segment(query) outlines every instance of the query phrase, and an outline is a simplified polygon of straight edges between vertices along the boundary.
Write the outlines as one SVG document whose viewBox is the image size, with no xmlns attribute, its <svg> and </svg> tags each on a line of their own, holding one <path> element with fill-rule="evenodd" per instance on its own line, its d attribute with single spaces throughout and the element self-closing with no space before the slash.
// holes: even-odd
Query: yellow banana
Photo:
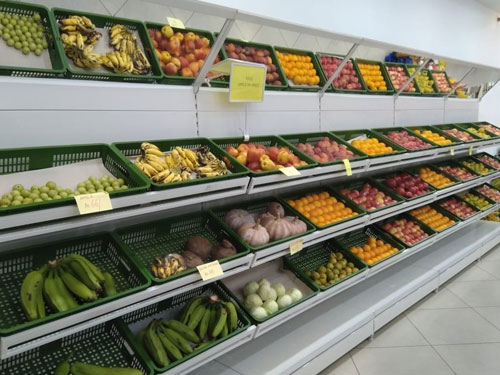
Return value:
<svg viewBox="0 0 500 375">
<path fill-rule="evenodd" d="M 175 177 L 176 177 L 175 173 L 171 172 L 170 173 L 163 181 L 163 183 L 167 184 L 172 182 Z"/>
<path fill-rule="evenodd" d="M 176 164 L 174 160 L 172 155 L 170 154 L 166 156 L 165 155 L 165 160 L 169 168 L 173 168 L 177 165 Z"/>
<path fill-rule="evenodd" d="M 181 147 L 177 146 L 176 145 L 175 149 L 179 154 L 182 158 L 186 158 L 186 156 L 183 149 Z"/>
<path fill-rule="evenodd" d="M 161 151 L 159 149 L 150 147 L 145 150 L 145 154 L 148 155 L 152 155 L 163 158 L 165 157 L 165 154 Z"/>
</svg>

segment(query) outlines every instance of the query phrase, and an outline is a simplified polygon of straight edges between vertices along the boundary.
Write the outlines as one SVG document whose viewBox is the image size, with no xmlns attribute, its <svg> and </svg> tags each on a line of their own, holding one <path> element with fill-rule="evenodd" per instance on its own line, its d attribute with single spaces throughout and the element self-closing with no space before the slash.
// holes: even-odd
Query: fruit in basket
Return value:
<svg viewBox="0 0 500 375">
<path fill-rule="evenodd" d="M 155 258 L 151 267 L 152 274 L 157 278 L 166 278 L 186 270 L 184 263 L 184 258 L 180 254 L 176 253 L 171 253 L 171 254 L 159 256 Z"/>
<path fill-rule="evenodd" d="M 9 47 L 14 47 L 26 55 L 32 53 L 37 56 L 41 56 L 43 50 L 48 48 L 48 44 L 45 38 L 45 29 L 41 17 L 39 13 L 34 13 L 31 17 L 0 12 L 0 35 Z"/>
<path fill-rule="evenodd" d="M 451 91 L 451 87 L 449 83 L 445 73 L 443 72 L 432 72 L 432 75 L 439 92 L 444 93 L 448 93 Z"/>
<path fill-rule="evenodd" d="M 484 155 L 476 156 L 477 160 L 478 159 L 483 163 L 488 165 L 496 169 L 500 169 L 500 162 L 490 156 L 486 154 L 482 154 Z"/>
<path fill-rule="evenodd" d="M 296 85 L 303 85 L 314 86 L 319 84 L 320 79 L 315 69 L 310 56 L 288 53 L 283 53 L 276 51 L 277 56 L 283 69 L 284 74 Z"/>
<path fill-rule="evenodd" d="M 231 209 L 225 214 L 224 218 L 224 222 L 230 227 L 235 230 L 237 230 L 244 224 L 255 224 L 255 218 L 245 210 L 239 209 Z"/>
<path fill-rule="evenodd" d="M 276 240 L 290 236 L 292 233 L 290 225 L 288 221 L 283 218 L 279 213 L 277 217 L 273 217 L 264 224 L 263 225 L 269 234 L 270 241 Z"/>
<path fill-rule="evenodd" d="M 498 210 L 489 214 L 483 218 L 481 219 L 483 220 L 495 222 L 500 222 L 500 214 Z"/>
<path fill-rule="evenodd" d="M 184 251 L 182 254 L 182 258 L 186 269 L 188 269 L 196 267 L 204 263 L 203 259 L 201 257 L 194 253 L 190 251 Z"/>
<path fill-rule="evenodd" d="M 266 49 L 240 45 L 240 44 L 230 42 L 223 44 L 228 57 L 235 59 L 263 64 L 267 66 L 266 84 L 278 85 L 279 86 L 283 85 L 278 72 L 278 68 L 273 61 L 270 51 Z"/>
<path fill-rule="evenodd" d="M 430 130 L 424 130 L 422 131 L 417 129 L 413 131 L 419 135 L 438 145 L 443 146 L 448 145 L 453 143 L 452 141 L 437 133 Z"/>
<path fill-rule="evenodd" d="M 296 145 L 298 149 L 307 154 L 318 162 L 323 163 L 334 161 L 336 160 L 349 159 L 357 157 L 353 152 L 344 145 L 340 144 L 333 140 L 327 137 L 324 137 L 313 145 L 309 143 L 299 143 Z"/>
<path fill-rule="evenodd" d="M 420 179 L 420 177 L 414 176 L 406 172 L 402 173 L 396 174 L 389 177 L 384 180 L 384 184 L 401 196 L 407 198 L 412 198 L 429 193 L 430 192 L 429 185 L 425 182 Z"/>
<path fill-rule="evenodd" d="M 338 221 L 347 219 L 358 215 L 358 213 L 353 211 L 350 207 L 346 207 L 344 203 L 336 198 L 330 195 L 330 193 L 324 191 L 319 193 L 309 194 L 303 197 L 293 200 L 288 200 L 287 204 L 289 204 L 315 224 L 319 226 L 324 226 L 332 224 Z"/>
<path fill-rule="evenodd" d="M 144 373 L 139 370 L 134 368 L 124 367 L 110 367 L 96 366 L 96 365 L 79 362 L 76 362 L 71 365 L 71 371 L 72 375 L 83 375 L 87 374 L 102 375 L 141 375 Z"/>
<path fill-rule="evenodd" d="M 418 169 L 419 176 L 421 179 L 435 188 L 440 189 L 454 184 L 454 182 L 447 177 L 427 167 L 423 167 Z"/>
<path fill-rule="evenodd" d="M 246 242 L 251 246 L 255 247 L 263 245 L 270 241 L 270 236 L 266 228 L 261 225 L 258 219 L 255 224 L 248 223 L 241 226 L 238 230 L 238 235 Z"/>
<path fill-rule="evenodd" d="M 481 128 L 477 129 L 472 127 L 468 127 L 466 130 L 470 133 L 471 133 L 483 139 L 487 139 L 492 138 L 486 133 L 485 129 Z"/>
<path fill-rule="evenodd" d="M 439 212 L 435 209 L 428 205 L 410 211 L 410 215 L 414 216 L 416 218 L 433 229 L 437 231 L 441 231 L 454 224 L 455 224 L 455 221 L 446 216 Z"/>
<path fill-rule="evenodd" d="M 461 162 L 462 165 L 468 168 L 481 175 L 484 175 L 493 172 L 493 170 L 489 168 L 485 165 L 479 162 L 476 162 L 470 159 L 469 160 L 465 160 Z"/>
<path fill-rule="evenodd" d="M 422 93 L 434 93 L 433 82 L 429 77 L 427 73 L 427 71 L 420 71 L 415 78 L 417 82 Z M 411 76 L 415 72 L 415 68 L 413 67 L 408 67 L 408 71 Z"/>
<path fill-rule="evenodd" d="M 474 178 L 477 177 L 476 175 L 463 168 L 459 166 L 447 165 L 444 165 L 437 167 L 441 170 L 449 174 L 457 179 L 461 181 L 466 181 Z"/>
<path fill-rule="evenodd" d="M 390 131 L 385 135 L 394 142 L 410 150 L 422 149 L 431 147 L 430 144 L 414 136 L 403 130 L 404 131 Z"/>
<path fill-rule="evenodd" d="M 212 244 L 205 237 L 199 236 L 193 236 L 189 237 L 184 246 L 184 252 L 188 251 L 193 253 L 197 255 L 202 259 L 207 259 L 210 254 L 212 248 Z"/>
<path fill-rule="evenodd" d="M 384 78 L 381 71 L 381 67 L 379 64 L 371 63 L 359 63 L 358 65 L 361 73 L 366 85 L 368 90 L 377 91 L 387 91 L 387 86 Z"/>
<path fill-rule="evenodd" d="M 477 208 L 481 210 L 483 210 L 491 206 L 491 203 L 490 203 L 484 198 L 478 195 L 471 193 L 466 193 L 462 198 L 463 200 Z"/>
<path fill-rule="evenodd" d="M 395 152 L 392 147 L 385 144 L 384 142 L 380 141 L 376 138 L 367 138 L 365 139 L 355 139 L 350 142 L 352 146 L 362 151 L 366 154 L 371 155 L 377 155 Z"/>
<path fill-rule="evenodd" d="M 344 258 L 343 254 L 339 252 L 332 252 L 329 256 L 328 262 L 325 263 L 319 266 L 314 270 L 305 270 L 305 274 L 313 280 L 317 284 L 324 287 L 334 284 L 351 275 L 359 271 L 359 269 L 351 262 Z"/>
<path fill-rule="evenodd" d="M 456 138 L 466 142 L 469 141 L 474 141 L 474 137 L 466 132 L 458 129 L 456 128 L 452 128 L 448 129 L 443 129 L 443 131 L 451 135 Z"/>
<path fill-rule="evenodd" d="M 301 160 L 286 146 L 273 146 L 269 147 L 259 144 L 252 144 L 242 143 L 236 147 L 230 146 L 225 148 L 225 151 L 238 160 L 242 164 L 246 166 L 251 170 L 255 172 L 274 170 L 285 167 L 293 166 L 297 167 L 307 165 L 307 163 Z"/>
<path fill-rule="evenodd" d="M 217 260 L 229 257 L 234 255 L 237 253 L 236 249 L 232 243 L 225 239 L 223 239 L 220 244 L 219 244 L 215 246 L 211 249 L 211 259 L 216 260 Z"/>
<path fill-rule="evenodd" d="M 124 180 L 120 178 L 116 179 L 107 175 L 104 175 L 100 178 L 92 176 L 88 179 L 77 184 L 76 189 L 72 194 L 75 195 L 86 194 L 90 194 L 98 192 L 106 192 L 110 193 L 116 191 L 129 189 L 127 185 L 126 186 Z M 64 198 L 63 192 L 60 192 Z"/>
<path fill-rule="evenodd" d="M 368 264 L 368 265 L 372 265 L 398 252 L 399 250 L 391 245 L 392 244 L 387 243 L 382 240 L 372 236 L 370 236 L 367 241 L 363 245 L 357 246 L 353 246 L 349 248 L 350 251 Z"/>
<path fill-rule="evenodd" d="M 439 202 L 439 206 L 454 214 L 462 219 L 464 219 L 476 213 L 474 209 L 463 202 L 453 197 L 443 201 Z"/>
<path fill-rule="evenodd" d="M 109 34 L 110 44 L 114 47 L 115 51 L 121 53 L 123 60 L 124 55 L 129 56 L 133 67 L 130 73 L 141 75 L 149 74 L 151 71 L 151 66 L 138 41 L 134 34 L 125 26 L 120 24 L 114 24 L 109 30 Z M 103 56 L 103 62 L 107 67 L 106 60 Z"/>
<path fill-rule="evenodd" d="M 383 225 L 383 229 L 406 244 L 413 245 L 423 240 L 429 236 L 415 221 L 404 218 L 393 220 Z"/>
<path fill-rule="evenodd" d="M 141 143 L 141 155 L 135 159 L 134 165 L 154 182 L 166 184 L 191 180 L 199 178 L 214 177 L 224 175 L 230 173 L 224 161 L 216 157 L 210 150 L 209 146 L 202 146 L 194 150 L 177 146 L 167 153 L 162 152 L 156 145 L 147 142 Z"/>
<path fill-rule="evenodd" d="M 392 83 L 395 90 L 398 90 L 405 84 L 409 77 L 406 74 L 403 66 L 393 66 L 387 65 L 387 71 Z M 413 80 L 402 92 L 416 92 L 416 90 Z"/>
<path fill-rule="evenodd" d="M 333 81 L 332 83 L 335 89 L 354 90 L 362 90 L 362 86 L 359 80 L 359 78 L 354 68 L 352 61 L 347 61 L 337 77 Z M 319 61 L 323 68 L 327 78 L 329 78 L 341 63 L 343 59 L 335 56 L 328 56 L 324 55 L 319 57 Z"/>
<path fill-rule="evenodd" d="M 500 129 L 495 126 L 494 126 L 490 124 L 479 124 L 479 127 L 484 129 L 498 136 L 500 136 Z"/>
<path fill-rule="evenodd" d="M 368 211 L 373 210 L 387 206 L 395 203 L 396 201 L 377 188 L 373 187 L 370 183 L 364 183 L 360 189 L 351 189 L 351 190 L 347 188 L 340 190 L 340 193 L 347 197 L 357 204 L 363 208 Z"/>
<path fill-rule="evenodd" d="M 500 202 L 500 191 L 497 190 L 487 185 L 483 185 L 483 186 L 476 188 L 475 190 L 496 202 Z"/>
<path fill-rule="evenodd" d="M 279 217 L 283 217 L 285 216 L 285 212 L 283 206 L 280 204 L 276 202 L 272 202 L 268 204 L 267 208 L 267 212 L 273 216 L 276 217 L 281 216 Z"/>
</svg>

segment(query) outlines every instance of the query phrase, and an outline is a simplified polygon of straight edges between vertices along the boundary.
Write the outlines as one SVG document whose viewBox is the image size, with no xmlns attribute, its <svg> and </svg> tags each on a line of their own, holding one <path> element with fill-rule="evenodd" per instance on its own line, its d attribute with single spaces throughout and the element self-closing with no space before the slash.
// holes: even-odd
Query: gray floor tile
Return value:
<svg viewBox="0 0 500 375">
<path fill-rule="evenodd" d="M 500 330 L 490 323 L 471 308 L 462 308 L 458 309 L 415 310 L 407 315 L 410 320 L 424 336 L 428 340 L 431 345 L 446 344 L 485 343 L 490 342 L 500 342 Z"/>
<path fill-rule="evenodd" d="M 476 307 L 478 308 L 474 308 L 477 312 L 487 320 L 494 325 L 499 329 L 500 329 L 500 307 Z"/>
<path fill-rule="evenodd" d="M 191 375 L 240 375 L 237 372 L 215 360 L 208 363 L 189 373 Z"/>
<path fill-rule="evenodd" d="M 359 374 L 349 354 L 347 354 L 341 358 L 333 364 L 322 371 L 319 375 L 359 375 Z"/>
<path fill-rule="evenodd" d="M 491 250 L 484 256 L 483 255 L 483 260 L 500 260 L 500 245 L 495 248 Z"/>
<path fill-rule="evenodd" d="M 480 344 L 454 345 L 434 346 L 435 349 L 454 371 L 458 375 L 498 375 L 500 372 L 500 344 L 496 343 L 492 344 Z"/>
<path fill-rule="evenodd" d="M 473 265 L 468 268 L 463 272 L 455 277 L 453 281 L 473 281 L 492 280 L 496 280 L 497 278 L 480 265 L 486 262 L 481 262 Z"/>
<path fill-rule="evenodd" d="M 401 316 L 394 321 L 390 323 L 377 332 L 376 332 L 373 340 L 368 340 L 361 344 L 362 346 L 367 348 L 376 347 L 395 347 L 428 345 L 428 343 L 406 316 Z"/>
<path fill-rule="evenodd" d="M 453 282 L 446 287 L 471 307 L 477 307 L 500 306 L 500 280 L 494 281 L 479 281 Z"/>
<path fill-rule="evenodd" d="M 437 293 L 432 293 L 422 300 L 413 306 L 411 310 L 426 309 L 432 309 L 455 308 L 468 307 L 467 304 L 451 292 L 445 288 L 441 288 Z"/>
<path fill-rule="evenodd" d="M 488 273 L 496 277 L 496 278 L 500 278 L 500 260 L 494 260 L 484 259 L 484 260 L 478 263 L 477 264 L 478 267 Z"/>
<path fill-rule="evenodd" d="M 118 11 L 127 1 L 128 0 L 100 0 L 101 2 L 109 12 L 111 15 L 115 15 Z"/>
<path fill-rule="evenodd" d="M 430 346 L 424 346 L 420 347 L 381 348 L 367 348 L 356 351 L 352 353 L 353 360 L 360 375 L 420 375 L 424 374 L 429 375 L 453 375 L 453 373 L 447 365 Z"/>
</svg>

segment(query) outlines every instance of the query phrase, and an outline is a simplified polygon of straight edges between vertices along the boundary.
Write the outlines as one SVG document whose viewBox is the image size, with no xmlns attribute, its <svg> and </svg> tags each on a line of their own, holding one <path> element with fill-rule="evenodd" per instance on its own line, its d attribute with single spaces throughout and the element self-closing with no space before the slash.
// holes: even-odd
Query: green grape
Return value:
<svg viewBox="0 0 500 375">
<path fill-rule="evenodd" d="M 128 188 L 128 186 L 127 185 L 123 185 L 119 188 L 122 190 L 127 190 Z"/>
<path fill-rule="evenodd" d="M 28 204 L 33 203 L 33 199 L 29 198 L 25 198 L 22 203 L 24 204 Z"/>
<path fill-rule="evenodd" d="M 7 205 L 7 206 L 11 204 L 11 201 L 6 199 L 1 199 L 0 201 L 0 205 L 3 206 L 3 205 Z"/>
<path fill-rule="evenodd" d="M 25 21 L 22 19 L 20 19 L 17 23 L 18 27 L 23 27 L 25 25 Z"/>
<path fill-rule="evenodd" d="M 103 188 L 99 188 L 95 191 L 100 192 L 104 192 L 104 189 Z"/>
<path fill-rule="evenodd" d="M 46 200 L 50 197 L 49 196 L 48 194 L 44 192 L 45 193 L 41 193 L 40 195 L 40 198 L 45 201 Z"/>
<path fill-rule="evenodd" d="M 14 37 L 8 40 L 11 40 L 15 43 L 20 41 L 20 40 L 19 36 L 15 35 L 16 36 L 12 36 Z M 8 41 L 7 42 L 8 44 Z"/>
<path fill-rule="evenodd" d="M 114 190 L 114 188 L 110 186 L 109 186 L 105 188 L 105 191 L 109 193 L 109 192 L 113 192 Z"/>
<path fill-rule="evenodd" d="M 86 194 L 87 192 L 87 191 L 85 187 L 81 187 L 76 190 L 81 194 Z"/>
<path fill-rule="evenodd" d="M 13 196 L 11 193 L 7 193 L 3 195 L 2 198 L 3 199 L 9 200 L 9 201 L 13 200 L 14 197 Z"/>
<path fill-rule="evenodd" d="M 32 19 L 37 22 L 40 22 L 41 21 L 41 17 L 40 14 L 36 13 L 32 16 Z"/>
<path fill-rule="evenodd" d="M 16 49 L 21 50 L 23 47 L 21 42 L 16 42 L 15 45 L 14 45 Z"/>
<path fill-rule="evenodd" d="M 3 18 L 1 21 L 2 25 L 3 25 L 5 26 L 9 24 L 9 22 L 7 18 Z"/>
<path fill-rule="evenodd" d="M 14 25 L 13 25 L 10 23 L 9 22 L 6 26 L 7 29 L 10 30 L 14 30 Z"/>
<path fill-rule="evenodd" d="M 74 191 L 73 194 L 75 196 L 77 196 L 81 194 L 79 191 Z"/>
<path fill-rule="evenodd" d="M 26 55 L 28 55 L 30 53 L 30 49 L 27 47 L 23 47 L 22 49 L 22 53 Z"/>
<path fill-rule="evenodd" d="M 33 200 L 37 198 L 39 198 L 39 194 L 37 193 L 31 193 L 28 198 L 33 199 Z"/>
<path fill-rule="evenodd" d="M 11 206 L 17 206 L 22 204 L 22 202 L 17 200 L 15 202 L 14 200 L 11 204 Z"/>
<path fill-rule="evenodd" d="M 17 20 L 15 19 L 11 19 L 10 22 L 11 25 L 16 26 L 17 24 Z"/>
<path fill-rule="evenodd" d="M 66 191 L 62 191 L 58 194 L 63 198 L 67 198 L 68 197 L 68 193 Z"/>
<path fill-rule="evenodd" d="M 14 46 L 15 44 L 15 40 L 11 39 L 10 39 L 7 41 L 7 45 L 10 47 Z"/>
<path fill-rule="evenodd" d="M 6 32 L 3 32 L 2 37 L 5 41 L 9 41 L 7 40 L 11 39 L 11 36 L 9 32 L 8 31 L 4 31 Z"/>
<path fill-rule="evenodd" d="M 120 186 L 124 184 L 125 182 L 122 178 L 118 178 L 117 181 Z"/>
<path fill-rule="evenodd" d="M 88 188 L 88 193 L 93 194 L 91 193 L 96 193 L 96 189 L 94 188 L 90 188 L 89 190 Z"/>
<path fill-rule="evenodd" d="M 15 14 L 11 16 L 12 21 L 13 20 L 17 20 L 16 21 L 20 20 L 20 17 L 17 15 Z"/>
<path fill-rule="evenodd" d="M 65 189 L 59 186 L 57 186 L 55 190 L 59 193 L 60 193 L 65 190 Z"/>
<path fill-rule="evenodd" d="M 52 181 L 48 181 L 46 184 L 46 188 L 47 187 L 52 190 L 56 189 L 57 188 L 57 184 L 56 183 Z"/>
<path fill-rule="evenodd" d="M 33 202 L 38 203 L 42 202 L 44 201 L 40 198 L 35 198 L 33 201 Z"/>
<path fill-rule="evenodd" d="M 25 198 L 29 197 L 30 193 L 30 191 L 26 189 L 23 189 L 21 192 L 21 196 Z"/>
<path fill-rule="evenodd" d="M 28 41 L 22 41 L 21 43 L 23 48 L 27 48 L 30 49 L 28 48 L 29 44 Z"/>
<path fill-rule="evenodd" d="M 50 189 L 48 188 L 50 187 L 45 186 L 41 186 L 39 189 L 40 192 L 43 193 L 48 193 Z"/>
<path fill-rule="evenodd" d="M 57 195 L 57 191 L 55 190 L 49 190 L 48 195 L 51 198 L 53 198 Z"/>
<path fill-rule="evenodd" d="M 63 198 L 58 194 L 56 194 L 53 198 L 54 200 L 58 200 Z"/>
</svg>

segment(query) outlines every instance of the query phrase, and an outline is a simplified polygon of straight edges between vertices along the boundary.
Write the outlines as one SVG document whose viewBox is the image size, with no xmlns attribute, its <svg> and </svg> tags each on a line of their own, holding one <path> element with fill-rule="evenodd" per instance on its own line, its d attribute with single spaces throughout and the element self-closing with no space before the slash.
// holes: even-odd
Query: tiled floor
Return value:
<svg viewBox="0 0 500 375">
<path fill-rule="evenodd" d="M 374 339 L 365 341 L 330 367 L 324 370 L 320 375 L 484 375 L 500 375 L 500 246 L 499 246 L 441 287 L 440 291 L 429 296 L 415 305 L 404 314 L 376 333 Z"/>
</svg>

